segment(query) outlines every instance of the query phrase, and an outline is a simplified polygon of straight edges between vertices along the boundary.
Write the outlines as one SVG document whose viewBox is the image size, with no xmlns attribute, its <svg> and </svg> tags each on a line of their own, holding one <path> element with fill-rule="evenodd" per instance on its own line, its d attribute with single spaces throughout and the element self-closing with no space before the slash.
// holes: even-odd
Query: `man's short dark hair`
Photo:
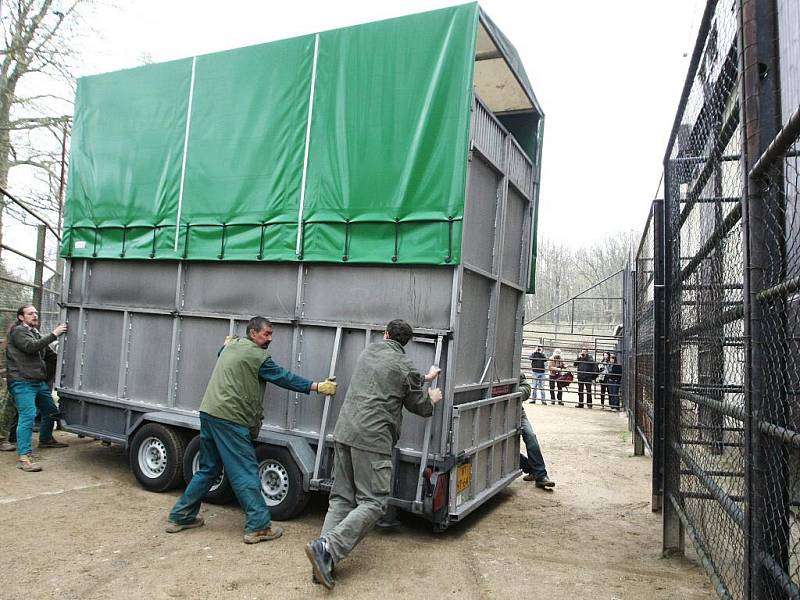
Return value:
<svg viewBox="0 0 800 600">
<path fill-rule="evenodd" d="M 405 346 L 411 338 L 413 334 L 411 326 L 403 320 L 396 319 L 389 322 L 386 329 L 389 338 L 401 344 L 401 346 Z"/>
<path fill-rule="evenodd" d="M 272 327 L 272 324 L 270 320 L 264 317 L 260 316 L 256 316 L 248 321 L 246 328 L 246 333 L 249 337 L 251 331 L 259 332 L 266 327 Z"/>
</svg>

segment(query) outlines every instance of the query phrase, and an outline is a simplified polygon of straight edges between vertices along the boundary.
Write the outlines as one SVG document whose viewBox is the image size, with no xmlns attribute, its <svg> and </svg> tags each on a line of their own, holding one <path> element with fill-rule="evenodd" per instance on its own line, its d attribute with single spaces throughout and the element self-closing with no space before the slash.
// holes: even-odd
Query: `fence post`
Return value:
<svg viewBox="0 0 800 600">
<path fill-rule="evenodd" d="M 755 178 L 748 175 L 780 129 L 780 104 L 777 56 L 778 33 L 774 0 L 743 0 L 740 5 L 741 25 L 741 51 L 743 66 L 743 88 L 741 112 L 745 135 L 744 152 L 744 196 L 742 202 L 742 220 L 744 240 L 744 276 L 745 402 L 747 413 L 745 444 L 748 460 L 745 471 L 746 498 L 745 515 L 745 570 L 744 595 L 755 600 L 786 597 L 783 589 L 771 572 L 788 572 L 790 528 L 787 513 L 789 494 L 788 458 L 786 445 L 760 432 L 760 423 L 766 421 L 781 425 L 787 421 L 783 412 L 787 409 L 786 390 L 775 379 L 785 375 L 782 366 L 774 362 L 786 358 L 768 354 L 767 346 L 780 347 L 787 334 L 783 300 L 768 301 L 769 321 L 758 297 L 759 293 L 780 281 L 785 265 L 785 235 L 780 217 L 783 208 L 775 203 L 775 189 L 782 193 L 783 156 L 779 156 L 766 172 Z M 771 175 L 774 183 L 772 193 L 766 188 L 764 175 Z M 768 268 L 777 261 L 780 268 Z M 764 377 L 768 368 L 773 377 Z M 775 321 L 782 323 L 782 327 L 775 327 Z"/>
<path fill-rule="evenodd" d="M 664 199 L 654 209 L 658 218 L 654 220 L 655 230 L 654 257 L 658 276 L 655 288 L 657 295 L 655 319 L 658 329 L 656 344 L 661 362 L 654 362 L 658 367 L 654 377 L 658 384 L 660 400 L 660 412 L 655 412 L 654 419 L 659 425 L 660 435 L 654 435 L 654 446 L 661 446 L 662 494 L 662 553 L 666 555 L 673 554 L 683 554 L 685 546 L 684 525 L 674 503 L 680 500 L 680 459 L 671 447 L 672 440 L 677 440 L 680 415 L 680 403 L 672 396 L 672 384 L 673 350 L 671 340 L 670 306 L 672 302 L 672 279 L 676 271 L 673 267 L 672 242 L 671 200 L 673 196 L 679 197 L 679 192 L 672 190 L 669 158 L 665 158 L 664 168 Z M 657 466 L 654 459 L 654 471 Z"/>
<path fill-rule="evenodd" d="M 653 422 L 652 459 L 652 512 L 662 511 L 664 484 L 665 432 L 663 416 L 667 399 L 665 375 L 667 371 L 668 356 L 665 352 L 666 332 L 665 321 L 666 315 L 664 291 L 665 270 L 664 259 L 664 200 L 656 199 L 652 202 L 653 253 L 653 306 L 654 310 L 652 374 Z"/>
<path fill-rule="evenodd" d="M 37 225 L 37 244 L 35 257 L 36 259 L 34 270 L 33 306 L 39 311 L 42 311 L 44 265 L 46 234 L 46 225 Z M 40 319 L 44 319 L 45 315 L 41 315 Z"/>
</svg>

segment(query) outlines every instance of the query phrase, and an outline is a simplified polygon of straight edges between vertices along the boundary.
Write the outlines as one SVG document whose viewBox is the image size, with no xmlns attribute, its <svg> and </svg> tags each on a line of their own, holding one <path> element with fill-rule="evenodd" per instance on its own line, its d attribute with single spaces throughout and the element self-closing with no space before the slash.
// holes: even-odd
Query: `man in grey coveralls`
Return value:
<svg viewBox="0 0 800 600">
<path fill-rule="evenodd" d="M 405 353 L 404 347 L 412 337 L 412 328 L 403 320 L 393 320 L 387 326 L 383 341 L 371 344 L 360 355 L 334 430 L 335 450 L 332 491 L 320 538 L 307 543 L 306 553 L 312 565 L 314 580 L 332 590 L 334 583 L 332 573 L 334 565 L 344 559 L 384 514 L 392 480 L 392 450 L 399 437 L 402 419 L 402 408 L 424 417 L 432 416 L 434 405 L 443 397 L 440 389 L 431 387 L 425 395 L 423 388 L 425 383 L 434 380 L 441 370 L 433 365 L 425 376 L 419 373 Z"/>
</svg>

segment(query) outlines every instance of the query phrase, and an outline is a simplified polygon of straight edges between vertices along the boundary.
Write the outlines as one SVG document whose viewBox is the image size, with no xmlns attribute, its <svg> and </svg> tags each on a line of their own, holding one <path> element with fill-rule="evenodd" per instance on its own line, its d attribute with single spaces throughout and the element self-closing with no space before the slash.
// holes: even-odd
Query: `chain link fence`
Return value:
<svg viewBox="0 0 800 600">
<path fill-rule="evenodd" d="M 653 453 L 653 506 L 663 510 L 663 551 L 683 552 L 684 537 L 689 536 L 720 598 L 800 599 L 800 277 L 800 61 L 800 4 L 795 0 L 710 0 L 707 4 L 664 162 L 664 201 L 656 201 L 631 266 L 626 337 L 633 348 L 630 402 L 634 430 Z"/>
<path fill-rule="evenodd" d="M 4 341 L 10 325 L 15 322 L 18 308 L 24 304 L 33 304 L 40 313 L 40 331 L 51 331 L 58 322 L 59 312 L 58 304 L 61 288 L 61 262 L 58 257 L 59 237 L 57 230 L 49 223 L 47 211 L 36 209 L 0 188 L 1 231 L 0 244 L 0 340 Z M 0 372 L 5 373 L 5 352 L 0 352 Z"/>
</svg>

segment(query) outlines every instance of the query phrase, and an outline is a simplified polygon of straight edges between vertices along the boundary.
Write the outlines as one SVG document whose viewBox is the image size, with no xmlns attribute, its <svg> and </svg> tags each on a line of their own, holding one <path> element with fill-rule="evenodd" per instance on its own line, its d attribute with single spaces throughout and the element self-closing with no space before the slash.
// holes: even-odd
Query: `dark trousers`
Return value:
<svg viewBox="0 0 800 600">
<path fill-rule="evenodd" d="M 582 381 L 578 380 L 578 407 L 583 407 L 584 388 L 586 392 L 587 401 L 587 405 L 592 406 L 592 386 L 591 381 Z"/>
<path fill-rule="evenodd" d="M 200 412 L 201 427 L 200 432 L 199 469 L 193 476 L 184 493 L 174 506 L 169 516 L 169 521 L 180 524 L 192 523 L 200 510 L 202 499 L 210 489 L 222 472 L 223 467 L 239 502 L 245 513 L 245 533 L 250 533 L 270 527 L 271 516 L 263 496 L 258 464 L 248 427 Z"/>
<path fill-rule="evenodd" d="M 521 423 L 521 433 L 526 449 L 526 455 L 520 455 L 520 467 L 525 473 L 532 474 L 537 480 L 547 476 L 547 472 L 538 439 L 533 428 L 524 411 L 523 411 Z"/>
<path fill-rule="evenodd" d="M 556 395 L 555 391 L 556 385 L 556 380 L 552 378 L 549 379 L 549 383 L 550 397 L 551 401 L 555 401 L 556 399 Z"/>
<path fill-rule="evenodd" d="M 601 382 L 597 384 L 599 388 L 600 402 L 602 406 L 604 403 L 606 393 L 610 384 Z M 611 403 L 611 397 L 609 391 L 609 403 Z"/>
</svg>

